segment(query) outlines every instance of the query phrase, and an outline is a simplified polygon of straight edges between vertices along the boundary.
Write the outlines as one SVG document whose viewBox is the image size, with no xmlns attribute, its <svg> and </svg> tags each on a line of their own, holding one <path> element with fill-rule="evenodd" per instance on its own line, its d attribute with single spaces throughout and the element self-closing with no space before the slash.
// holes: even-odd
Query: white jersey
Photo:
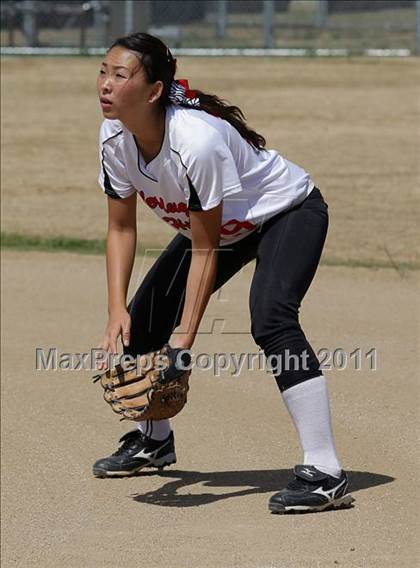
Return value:
<svg viewBox="0 0 420 568">
<path fill-rule="evenodd" d="M 243 138 L 231 124 L 204 111 L 171 105 L 166 110 L 164 139 L 159 154 L 147 165 L 138 149 L 133 134 L 118 120 L 104 120 L 100 130 L 100 167 L 99 183 L 106 194 L 114 198 L 125 198 L 137 191 L 144 202 L 161 218 L 186 237 L 191 238 L 189 211 L 206 210 L 216 207 L 223 199 L 223 214 L 220 239 L 221 246 L 238 241 L 257 229 L 267 219 L 303 201 L 313 189 L 314 185 L 308 173 L 273 150 L 257 150 Z"/>
</svg>

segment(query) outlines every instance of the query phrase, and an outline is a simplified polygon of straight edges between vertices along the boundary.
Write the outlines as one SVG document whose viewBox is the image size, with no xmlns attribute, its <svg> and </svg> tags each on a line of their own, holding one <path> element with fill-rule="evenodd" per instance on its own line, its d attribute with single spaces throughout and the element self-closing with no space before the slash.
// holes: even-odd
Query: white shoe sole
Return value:
<svg viewBox="0 0 420 568">
<path fill-rule="evenodd" d="M 108 477 L 127 477 L 132 476 L 139 472 L 145 468 L 156 468 L 161 470 L 165 467 L 176 463 L 176 457 L 175 453 L 170 453 L 160 458 L 141 465 L 134 469 L 128 471 L 120 470 L 116 471 L 108 470 L 93 469 L 93 473 L 95 477 L 103 478 Z"/>
<path fill-rule="evenodd" d="M 355 500 L 351 494 L 347 494 L 342 497 L 318 506 L 295 505 L 293 506 L 283 506 L 280 504 L 273 503 L 269 503 L 269 510 L 274 513 L 280 514 L 291 513 L 320 512 L 326 510 L 350 508 L 352 504 Z"/>
</svg>

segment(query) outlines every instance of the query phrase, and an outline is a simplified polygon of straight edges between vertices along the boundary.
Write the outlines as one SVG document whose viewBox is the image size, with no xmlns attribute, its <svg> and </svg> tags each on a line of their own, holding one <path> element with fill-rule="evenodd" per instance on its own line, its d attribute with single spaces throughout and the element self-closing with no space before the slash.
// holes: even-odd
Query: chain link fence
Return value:
<svg viewBox="0 0 420 568">
<path fill-rule="evenodd" d="M 90 53 L 103 50 L 115 37 L 134 31 L 148 31 L 162 38 L 167 44 L 183 53 L 212 54 L 258 53 L 303 55 L 312 52 L 326 55 L 371 54 L 411 55 L 420 52 L 420 0 L 179 0 L 114 0 L 68 1 L 4 0 L 0 3 L 1 15 L 1 39 L 2 53 L 50 53 L 73 52 Z"/>
</svg>

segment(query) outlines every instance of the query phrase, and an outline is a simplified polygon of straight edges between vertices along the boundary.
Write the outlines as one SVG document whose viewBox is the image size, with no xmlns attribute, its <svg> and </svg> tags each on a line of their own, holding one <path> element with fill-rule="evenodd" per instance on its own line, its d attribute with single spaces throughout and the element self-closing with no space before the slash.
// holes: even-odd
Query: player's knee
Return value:
<svg viewBox="0 0 420 568">
<path fill-rule="evenodd" d="M 280 338 L 292 335 L 300 330 L 298 318 L 298 307 L 294 302 L 280 301 L 272 303 L 261 300 L 254 305 L 251 311 L 251 333 L 256 343 L 263 348 L 267 347 L 273 339 L 279 340 Z"/>
</svg>

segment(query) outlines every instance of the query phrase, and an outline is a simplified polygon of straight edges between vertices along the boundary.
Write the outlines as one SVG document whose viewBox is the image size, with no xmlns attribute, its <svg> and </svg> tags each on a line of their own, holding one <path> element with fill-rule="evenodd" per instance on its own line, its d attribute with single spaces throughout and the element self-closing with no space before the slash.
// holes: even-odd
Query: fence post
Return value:
<svg viewBox="0 0 420 568">
<path fill-rule="evenodd" d="M 318 0 L 317 8 L 315 25 L 319 28 L 323 28 L 326 26 L 328 18 L 328 0 Z"/>
<path fill-rule="evenodd" d="M 32 0 L 25 0 L 22 7 L 23 9 L 23 29 L 27 45 L 27 46 L 34 47 L 38 45 L 38 33 L 36 17 L 35 6 L 35 2 Z"/>
<path fill-rule="evenodd" d="M 14 6 L 9 7 L 11 8 L 7 8 L 8 14 L 8 21 L 9 23 L 8 30 L 9 46 L 14 47 L 15 45 L 15 31 L 14 29 L 16 17 L 16 10 Z"/>
<path fill-rule="evenodd" d="M 108 43 L 108 29 L 109 17 L 102 8 L 100 2 L 97 0 L 91 0 L 90 4 L 91 4 L 93 11 L 93 24 L 95 32 L 95 45 L 101 47 L 105 47 Z"/>
<path fill-rule="evenodd" d="M 420 54 L 420 0 L 417 0 L 416 3 L 416 52 L 419 56 Z"/>
<path fill-rule="evenodd" d="M 222 39 L 226 37 L 227 21 L 227 0 L 218 0 L 217 11 L 217 38 Z"/>
<path fill-rule="evenodd" d="M 264 46 L 269 49 L 274 47 L 274 17 L 275 13 L 273 0 L 264 0 Z"/>
<path fill-rule="evenodd" d="M 125 34 L 127 35 L 133 32 L 134 12 L 134 4 L 133 0 L 125 0 L 125 27 L 124 25 L 125 30 Z"/>
<path fill-rule="evenodd" d="M 88 24 L 87 20 L 89 16 L 89 12 L 93 9 L 90 3 L 86 3 L 81 6 L 80 35 L 80 50 L 83 51 L 86 47 L 87 41 L 87 30 Z"/>
</svg>

